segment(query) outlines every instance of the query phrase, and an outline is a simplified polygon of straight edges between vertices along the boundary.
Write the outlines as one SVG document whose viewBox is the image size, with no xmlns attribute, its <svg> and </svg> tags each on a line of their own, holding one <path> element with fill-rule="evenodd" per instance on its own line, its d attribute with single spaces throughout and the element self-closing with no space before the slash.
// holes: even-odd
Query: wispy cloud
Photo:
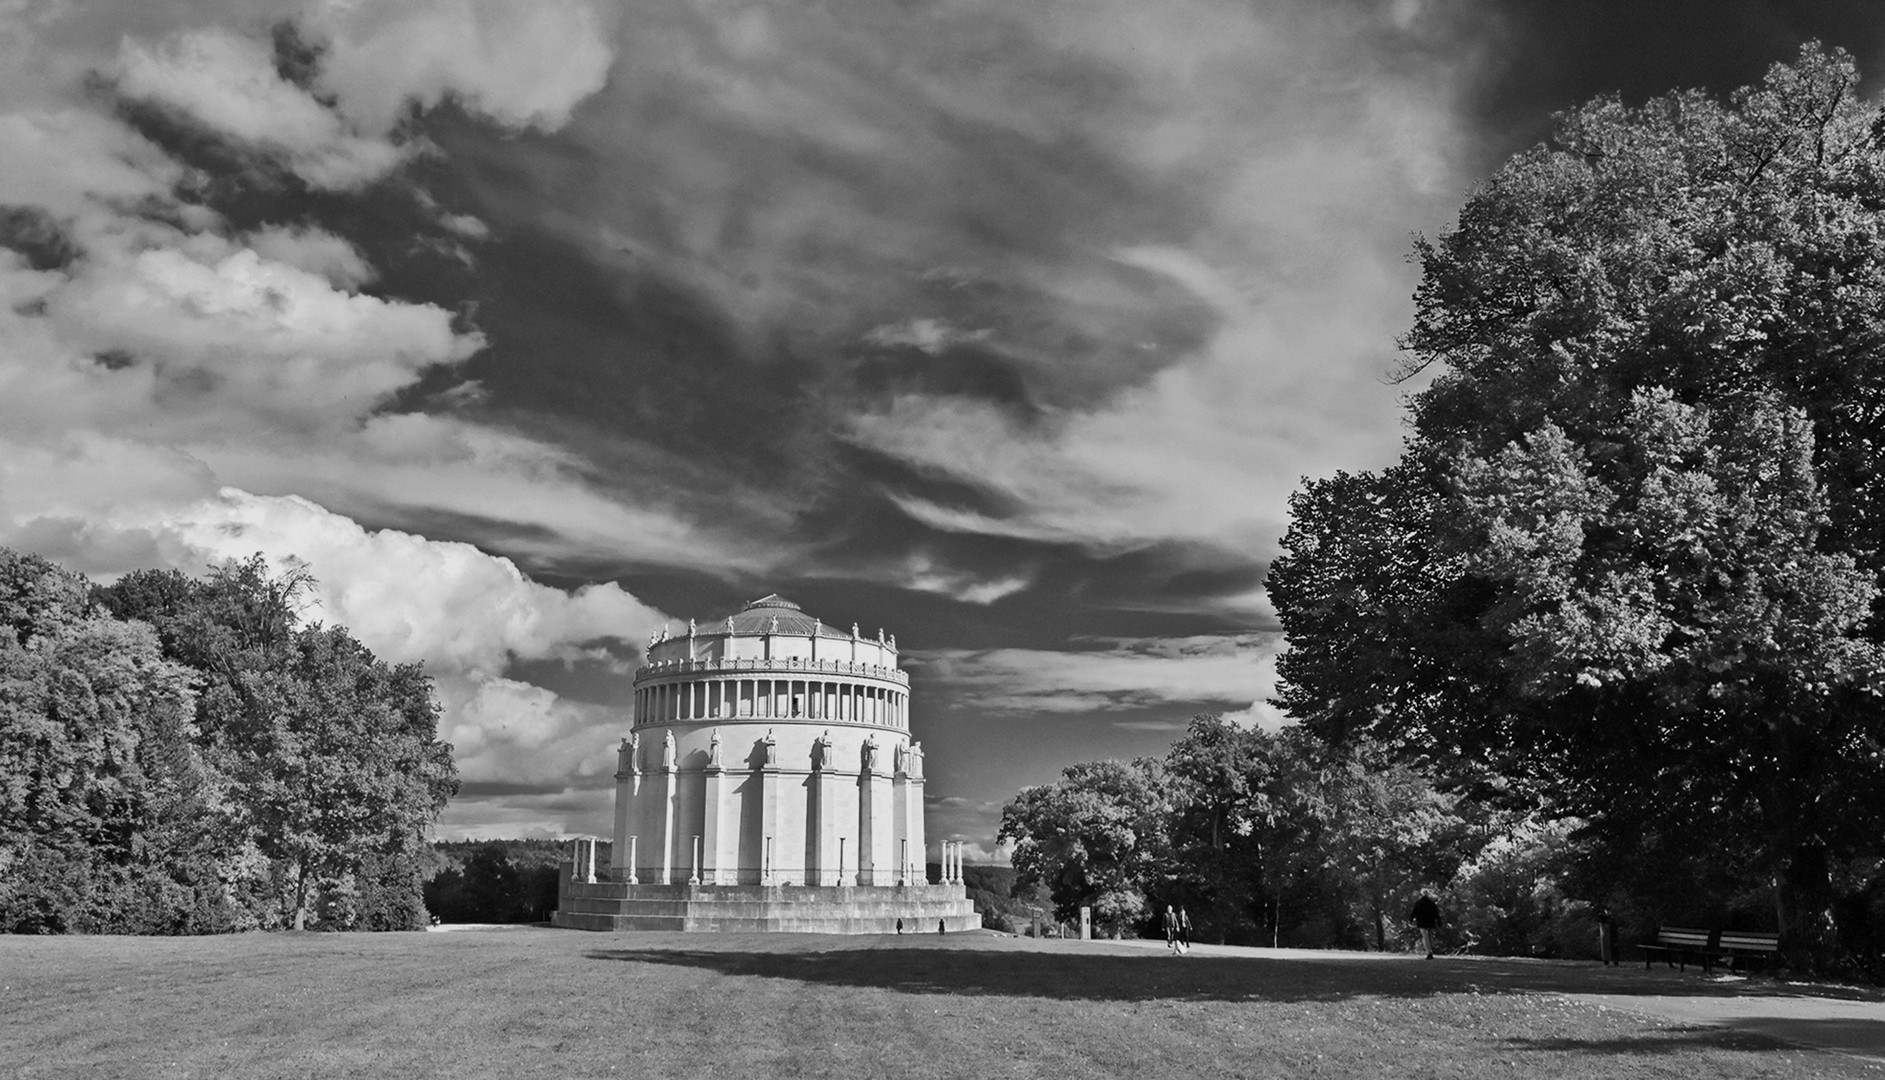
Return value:
<svg viewBox="0 0 1885 1080">
<path fill-rule="evenodd" d="M 1110 640 L 1078 652 L 1034 649 L 942 650 L 919 652 L 909 656 L 919 686 L 946 690 L 953 707 L 1018 715 L 1111 714 L 1174 705 L 1218 706 L 1247 712 L 1268 696 L 1275 685 L 1275 657 L 1281 643 L 1277 634 Z"/>
</svg>

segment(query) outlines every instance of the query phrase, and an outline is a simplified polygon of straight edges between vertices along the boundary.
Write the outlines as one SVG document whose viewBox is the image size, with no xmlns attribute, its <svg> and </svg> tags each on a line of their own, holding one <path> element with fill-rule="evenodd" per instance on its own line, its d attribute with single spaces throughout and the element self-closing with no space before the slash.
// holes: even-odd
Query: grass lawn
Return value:
<svg viewBox="0 0 1885 1080">
<path fill-rule="evenodd" d="M 0 938 L 0 1076 L 11 1077 L 649 1077 L 1118 1077 L 1208 1080 L 1218 1077 L 1811 1077 L 1882 1074 L 1859 1061 L 1711 1028 L 1652 1020 L 1564 998 L 1562 992 L 1692 993 L 1707 985 L 1698 976 L 1584 965 L 1407 957 L 1171 956 L 1162 950 L 1102 943 L 1015 940 L 974 935 L 851 938 L 786 935 L 603 934 L 525 928 L 379 935 L 251 935 L 214 938 Z"/>
</svg>

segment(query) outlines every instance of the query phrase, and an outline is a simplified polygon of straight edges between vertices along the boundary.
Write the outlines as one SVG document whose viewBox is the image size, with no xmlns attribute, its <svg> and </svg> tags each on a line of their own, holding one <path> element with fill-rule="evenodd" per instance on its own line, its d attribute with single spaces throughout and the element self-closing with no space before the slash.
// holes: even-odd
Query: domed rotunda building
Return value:
<svg viewBox="0 0 1885 1080">
<path fill-rule="evenodd" d="M 634 680 L 633 724 L 617 751 L 614 837 L 608 869 L 594 866 L 593 846 L 581 846 L 565 878 L 555 925 L 592 929 L 714 929 L 890 932 L 901 919 L 908 930 L 978 926 L 949 845 L 942 847 L 943 882 L 926 882 L 923 753 L 909 726 L 909 679 L 898 667 L 895 637 L 829 627 L 776 594 L 748 604 L 719 623 L 688 626 L 685 635 L 658 634 Z"/>
</svg>

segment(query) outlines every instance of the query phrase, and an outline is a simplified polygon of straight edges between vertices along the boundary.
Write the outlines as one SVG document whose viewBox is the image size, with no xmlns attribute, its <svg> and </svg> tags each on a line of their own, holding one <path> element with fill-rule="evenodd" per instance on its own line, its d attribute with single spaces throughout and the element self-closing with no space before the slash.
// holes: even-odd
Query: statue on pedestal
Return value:
<svg viewBox="0 0 1885 1080">
<path fill-rule="evenodd" d="M 672 768 L 675 764 L 676 745 L 672 729 L 664 731 L 663 754 L 663 767 Z"/>
<path fill-rule="evenodd" d="M 763 749 L 763 761 L 765 765 L 777 765 L 776 743 L 772 729 L 768 728 L 762 741 Z"/>
<path fill-rule="evenodd" d="M 718 768 L 721 764 L 721 736 L 717 727 L 712 730 L 710 740 L 708 766 Z"/>
</svg>

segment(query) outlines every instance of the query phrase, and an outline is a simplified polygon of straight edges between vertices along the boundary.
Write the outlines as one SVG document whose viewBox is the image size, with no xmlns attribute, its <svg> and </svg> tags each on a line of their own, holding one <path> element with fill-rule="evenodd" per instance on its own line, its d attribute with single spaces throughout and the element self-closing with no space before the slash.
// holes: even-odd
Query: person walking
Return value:
<svg viewBox="0 0 1885 1080">
<path fill-rule="evenodd" d="M 1605 966 L 1619 965 L 1616 953 L 1616 929 L 1614 916 L 1609 913 L 1605 905 L 1597 904 L 1595 911 L 1595 917 L 1599 930 L 1600 959 Z"/>
<path fill-rule="evenodd" d="M 1190 946 L 1189 937 L 1191 929 L 1191 923 L 1185 908 L 1181 906 L 1177 910 L 1177 931 L 1181 953 L 1188 953 Z"/>
<path fill-rule="evenodd" d="M 1166 939 L 1168 950 L 1176 952 L 1176 943 L 1177 923 L 1173 907 L 1168 904 L 1163 912 L 1163 927 Z"/>
<path fill-rule="evenodd" d="M 1423 889 L 1410 910 L 1409 918 L 1419 930 L 1427 959 L 1434 959 L 1433 935 L 1441 920 L 1440 911 L 1437 902 L 1428 891 Z"/>
</svg>

